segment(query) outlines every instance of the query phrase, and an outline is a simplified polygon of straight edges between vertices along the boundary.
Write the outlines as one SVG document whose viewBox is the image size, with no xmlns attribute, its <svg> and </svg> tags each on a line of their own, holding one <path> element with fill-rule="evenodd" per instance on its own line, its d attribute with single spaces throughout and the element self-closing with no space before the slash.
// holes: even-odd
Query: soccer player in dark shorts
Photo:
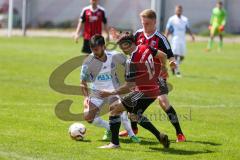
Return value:
<svg viewBox="0 0 240 160">
<path fill-rule="evenodd" d="M 121 86 L 114 91 L 110 92 L 105 91 L 101 91 L 100 94 L 103 98 L 112 95 L 120 95 L 129 93 L 121 99 L 121 102 L 118 101 L 113 103 L 110 107 L 110 116 L 109 118 L 110 128 L 112 135 L 111 143 L 100 148 L 120 148 L 119 139 L 120 115 L 125 109 L 132 115 L 130 116 L 139 122 L 137 123 L 152 133 L 165 148 L 169 148 L 170 142 L 167 135 L 160 133 L 152 123 L 143 114 L 146 109 L 152 104 L 159 94 L 159 85 L 157 82 L 158 74 L 155 69 L 155 63 L 153 58 L 157 58 L 162 60 L 166 59 L 166 54 L 149 46 L 143 45 L 136 46 L 134 40 L 133 34 L 126 33 L 117 41 L 121 49 L 125 54 L 130 55 L 130 58 L 127 60 L 125 68 L 125 84 Z"/>
<path fill-rule="evenodd" d="M 136 45 L 140 45 L 142 44 L 151 46 L 156 49 L 160 50 L 167 54 L 167 59 L 168 57 L 170 67 L 173 69 L 177 66 L 175 60 L 170 44 L 165 36 L 164 36 L 159 32 L 157 31 L 156 26 L 156 14 L 153 10 L 149 9 L 146 9 L 140 13 L 140 17 L 143 28 L 138 30 L 135 34 L 134 36 Z M 161 71 L 160 72 L 159 78 L 160 92 L 160 96 L 158 96 L 159 102 L 160 105 L 165 112 L 167 114 L 170 121 L 174 127 L 176 131 L 177 138 L 176 142 L 182 142 L 186 141 L 186 139 L 181 129 L 179 121 L 177 115 L 176 111 L 170 103 L 167 95 L 168 93 L 168 88 L 166 80 L 167 82 L 168 75 L 167 70 L 163 70 Z M 135 134 L 137 134 L 138 130 L 136 122 L 132 122 L 132 128 Z M 126 131 L 122 131 L 121 133 L 120 131 L 120 136 L 127 136 L 127 132 Z M 158 59 L 154 58 L 154 61 L 157 62 L 161 63 Z"/>
<path fill-rule="evenodd" d="M 83 35 L 83 39 L 84 37 L 82 52 L 85 53 L 90 54 L 91 52 L 89 42 L 92 36 L 96 35 L 97 34 L 102 34 L 102 24 L 104 24 L 104 29 L 107 34 L 107 36 L 106 40 L 108 41 L 109 39 L 109 35 L 108 31 L 107 20 L 105 10 L 104 8 L 98 5 L 98 0 L 90 0 L 91 5 L 88 6 L 84 8 L 83 9 L 81 13 L 79 21 L 74 38 L 77 44 L 80 36 L 80 33 L 84 27 Z"/>
</svg>

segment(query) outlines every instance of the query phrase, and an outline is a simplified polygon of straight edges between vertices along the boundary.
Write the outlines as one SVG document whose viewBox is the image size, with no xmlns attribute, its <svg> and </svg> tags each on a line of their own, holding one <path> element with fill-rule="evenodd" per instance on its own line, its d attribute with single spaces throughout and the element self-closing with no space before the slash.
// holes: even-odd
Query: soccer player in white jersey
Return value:
<svg viewBox="0 0 240 160">
<path fill-rule="evenodd" d="M 122 54 L 118 53 L 114 51 L 109 51 L 105 50 L 105 41 L 103 36 L 99 35 L 96 35 L 91 38 L 90 42 L 90 46 L 92 53 L 85 60 L 82 66 L 81 73 L 81 87 L 84 97 L 85 97 L 84 102 L 84 117 L 87 122 L 92 123 L 98 127 L 102 127 L 106 129 L 105 135 L 103 136 L 103 140 L 110 139 L 111 134 L 110 130 L 110 126 L 108 122 L 99 117 L 99 113 L 104 104 L 106 103 L 110 104 L 120 99 L 118 96 L 110 96 L 106 98 L 101 98 L 98 93 L 103 90 L 113 91 L 120 86 L 119 80 L 117 76 L 116 70 L 118 65 L 125 65 L 126 61 L 126 57 Z M 138 143 L 141 141 L 135 135 L 132 130 L 131 125 L 126 112 L 121 115 L 121 120 L 125 128 L 128 132 L 130 139 L 134 142 Z M 91 93 L 89 93 L 89 88 L 87 83 L 91 83 Z"/>
<path fill-rule="evenodd" d="M 179 66 L 182 61 L 184 58 L 186 51 L 186 39 L 185 41 L 186 32 L 188 31 L 191 36 L 193 42 L 194 40 L 195 42 L 195 38 L 190 28 L 188 18 L 182 15 L 183 11 L 183 7 L 181 5 L 177 5 L 175 9 L 175 15 L 169 18 L 167 23 L 166 30 L 166 37 L 168 37 L 171 33 L 172 35 L 172 39 L 171 41 L 173 53 L 175 57 L 177 64 L 177 66 L 175 70 L 173 70 L 173 74 L 176 74 L 177 77 L 181 77 Z"/>
</svg>

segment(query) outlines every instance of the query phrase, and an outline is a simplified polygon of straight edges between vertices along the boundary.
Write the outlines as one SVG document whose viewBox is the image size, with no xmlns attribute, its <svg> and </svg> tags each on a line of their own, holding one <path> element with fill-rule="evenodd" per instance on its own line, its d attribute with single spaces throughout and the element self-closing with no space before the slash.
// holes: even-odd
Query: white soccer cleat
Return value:
<svg viewBox="0 0 240 160">
<path fill-rule="evenodd" d="M 120 148 L 120 145 L 116 145 L 112 143 L 107 144 L 109 145 L 105 145 L 97 148 L 106 149 L 115 149 Z"/>
</svg>

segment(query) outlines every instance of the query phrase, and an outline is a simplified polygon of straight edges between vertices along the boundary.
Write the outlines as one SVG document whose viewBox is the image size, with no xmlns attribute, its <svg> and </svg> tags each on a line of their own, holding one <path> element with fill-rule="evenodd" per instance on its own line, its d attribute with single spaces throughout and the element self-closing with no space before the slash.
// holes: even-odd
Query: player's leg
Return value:
<svg viewBox="0 0 240 160">
<path fill-rule="evenodd" d="M 208 42 L 207 49 L 206 51 L 210 51 L 212 49 L 214 37 L 217 31 L 217 27 L 216 26 L 212 26 L 210 30 L 210 37 Z"/>
<path fill-rule="evenodd" d="M 112 133 L 111 142 L 110 144 L 104 146 L 98 147 L 100 148 L 104 148 L 108 149 L 113 148 L 118 148 L 120 147 L 119 138 L 119 131 L 121 123 L 121 118 L 120 116 L 121 114 L 125 109 L 121 102 L 120 101 L 117 101 L 113 102 L 110 106 L 110 114 L 109 119 L 110 129 Z"/>
<path fill-rule="evenodd" d="M 85 39 L 83 40 L 82 53 L 87 54 L 93 53 L 92 52 L 90 48 L 90 45 L 89 40 Z"/>
<path fill-rule="evenodd" d="M 124 111 L 121 115 L 121 121 L 124 127 L 128 134 L 128 135 L 133 142 L 136 143 L 140 143 L 141 140 L 135 135 L 132 129 L 130 121 L 128 117 L 128 115 L 127 111 Z"/>
<path fill-rule="evenodd" d="M 221 32 L 219 32 L 219 45 L 218 50 L 221 51 L 223 47 L 223 33 Z"/>
<path fill-rule="evenodd" d="M 176 69 L 174 70 L 174 74 L 178 77 L 180 77 L 181 76 L 180 69 L 181 58 L 180 55 L 175 55 L 176 62 L 177 66 L 176 64 Z"/>
<path fill-rule="evenodd" d="M 96 126 L 99 127 L 105 128 L 106 130 L 104 137 L 103 135 L 103 140 L 110 138 L 110 135 L 109 135 L 106 137 L 105 138 L 106 133 L 110 134 L 110 127 L 108 122 L 104 120 L 100 117 L 98 115 L 99 111 L 100 113 L 101 108 L 104 103 L 104 101 L 105 100 L 94 97 L 90 97 L 88 103 L 84 103 L 84 118 L 87 122 L 91 123 Z"/>
<path fill-rule="evenodd" d="M 168 89 L 166 81 L 162 79 L 160 79 L 159 82 L 160 92 L 160 96 L 158 97 L 159 103 L 162 109 L 164 110 L 168 117 L 171 123 L 174 127 L 176 132 L 177 138 L 177 142 L 181 142 L 186 140 L 186 139 L 182 131 L 178 118 L 177 114 L 173 106 L 172 105 L 171 106 L 167 95 L 168 93 Z"/>
<path fill-rule="evenodd" d="M 150 98 L 146 97 L 143 93 L 139 92 L 132 92 L 134 93 L 127 95 L 129 96 L 124 97 L 123 101 L 124 106 L 128 111 L 128 112 L 132 113 L 131 115 L 131 119 L 138 122 L 138 124 L 144 128 L 149 131 L 163 144 L 165 148 L 168 148 L 170 144 L 169 139 L 168 141 L 168 136 L 164 134 L 159 132 L 154 125 L 150 122 L 148 118 L 143 115 L 144 111 L 154 102 L 155 98 Z"/>
</svg>

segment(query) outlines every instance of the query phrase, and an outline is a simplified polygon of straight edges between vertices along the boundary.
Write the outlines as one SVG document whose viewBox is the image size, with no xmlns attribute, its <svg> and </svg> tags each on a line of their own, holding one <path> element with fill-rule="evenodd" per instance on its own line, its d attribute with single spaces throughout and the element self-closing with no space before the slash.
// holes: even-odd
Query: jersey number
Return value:
<svg viewBox="0 0 240 160">
<path fill-rule="evenodd" d="M 149 55 L 148 58 L 145 63 L 146 66 L 149 74 L 149 79 L 150 81 L 153 77 L 155 73 L 154 61 L 152 55 Z"/>
</svg>

